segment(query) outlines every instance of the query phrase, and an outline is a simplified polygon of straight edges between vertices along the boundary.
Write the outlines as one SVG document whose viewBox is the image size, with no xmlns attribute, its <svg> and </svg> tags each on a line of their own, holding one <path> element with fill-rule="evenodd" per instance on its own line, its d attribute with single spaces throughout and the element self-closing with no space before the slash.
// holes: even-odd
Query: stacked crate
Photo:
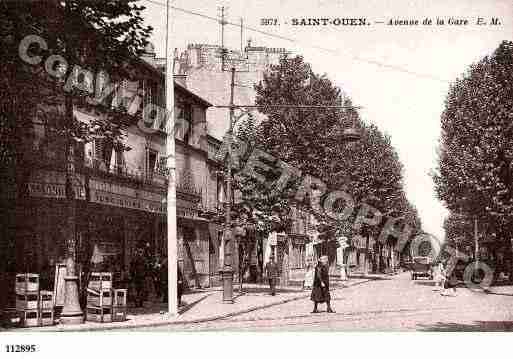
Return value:
<svg viewBox="0 0 513 359">
<path fill-rule="evenodd" d="M 87 291 L 87 298 L 86 319 L 87 321 L 102 322 L 112 322 L 112 273 L 106 272 L 93 272 L 90 276 Z"/>
<path fill-rule="evenodd" d="M 54 296 L 53 291 L 41 290 L 39 294 L 39 306 L 40 326 L 49 326 L 54 325 L 54 316 L 55 318 L 54 309 Z"/>
<path fill-rule="evenodd" d="M 126 320 L 127 310 L 127 289 L 113 289 L 113 301 L 112 316 L 112 320 L 117 322 Z"/>
<path fill-rule="evenodd" d="M 113 278 L 112 273 L 106 272 L 93 272 L 90 276 L 87 291 L 87 297 L 86 320 L 90 321 L 99 322 L 125 321 L 127 313 L 127 289 L 113 289 Z"/>
<path fill-rule="evenodd" d="M 24 273 L 22 274 L 17 274 L 16 277 L 15 289 L 16 297 L 16 309 L 20 318 L 20 326 L 25 327 L 32 327 L 39 326 L 39 275 L 31 273 Z"/>
<path fill-rule="evenodd" d="M 15 287 L 16 297 L 16 310 L 20 319 L 20 325 L 24 327 L 49 326 L 54 324 L 54 307 L 53 292 L 39 289 L 39 274 L 25 273 L 16 275 L 16 283 Z"/>
</svg>

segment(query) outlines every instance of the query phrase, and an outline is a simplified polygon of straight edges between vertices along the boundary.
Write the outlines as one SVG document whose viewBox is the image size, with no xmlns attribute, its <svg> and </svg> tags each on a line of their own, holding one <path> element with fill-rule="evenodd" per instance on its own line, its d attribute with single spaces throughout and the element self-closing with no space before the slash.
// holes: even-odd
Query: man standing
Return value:
<svg viewBox="0 0 513 359">
<path fill-rule="evenodd" d="M 135 256 L 130 265 L 131 279 L 133 283 L 135 291 L 135 307 L 142 307 L 146 296 L 145 290 L 146 270 L 146 265 L 144 257 L 144 251 L 142 248 L 138 248 Z"/>
<path fill-rule="evenodd" d="M 319 261 L 315 268 L 313 286 L 311 295 L 311 299 L 314 303 L 314 308 L 312 313 L 318 313 L 318 303 L 322 303 L 326 302 L 327 308 L 327 313 L 335 313 L 330 304 L 329 280 L 328 261 L 328 256 L 322 256 Z"/>
<path fill-rule="evenodd" d="M 270 255 L 270 261 L 267 263 L 265 268 L 270 287 L 270 292 L 273 297 L 276 293 L 276 282 L 278 274 L 278 269 L 276 264 L 274 260 L 274 255 Z"/>
</svg>

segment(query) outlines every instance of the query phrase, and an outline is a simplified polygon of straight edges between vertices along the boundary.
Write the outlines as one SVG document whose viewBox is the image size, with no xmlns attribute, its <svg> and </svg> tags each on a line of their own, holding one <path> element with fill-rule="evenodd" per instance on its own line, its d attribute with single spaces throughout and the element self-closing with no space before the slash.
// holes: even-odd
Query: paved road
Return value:
<svg viewBox="0 0 513 359">
<path fill-rule="evenodd" d="M 311 314 L 312 304 L 308 299 L 304 299 L 240 315 L 230 318 L 192 325 L 171 325 L 166 327 L 148 328 L 143 330 L 176 331 L 214 331 L 218 330 L 257 331 L 285 330 L 290 331 L 308 330 L 313 331 L 329 330 L 372 331 L 397 330 L 404 331 L 469 331 L 484 330 L 489 331 L 504 330 L 513 331 L 513 290 L 502 290 L 503 294 L 487 294 L 471 291 L 465 288 L 458 288 L 456 297 L 444 297 L 434 290 L 433 282 L 426 280 L 411 281 L 407 272 L 393 277 L 384 277 L 354 287 L 336 290 L 332 294 L 332 303 L 337 313 L 330 314 L 323 311 L 318 314 Z"/>
</svg>

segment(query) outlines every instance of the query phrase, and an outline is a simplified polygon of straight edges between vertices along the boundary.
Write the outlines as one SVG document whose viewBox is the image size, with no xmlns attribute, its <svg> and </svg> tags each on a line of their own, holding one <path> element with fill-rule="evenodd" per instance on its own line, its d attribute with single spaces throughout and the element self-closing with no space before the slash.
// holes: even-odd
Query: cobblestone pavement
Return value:
<svg viewBox="0 0 513 359">
<path fill-rule="evenodd" d="M 513 330 L 513 287 L 501 287 L 492 289 L 495 294 L 475 292 L 465 288 L 458 288 L 455 297 L 443 296 L 436 290 L 432 281 L 426 280 L 412 281 L 408 273 L 403 273 L 395 276 L 378 278 L 360 285 L 336 290 L 332 292 L 332 303 L 337 313 L 331 314 L 324 312 L 324 306 L 319 307 L 323 312 L 311 315 L 312 304 L 308 298 L 224 319 L 203 323 L 142 329 L 135 330 L 174 331 L 211 331 L 220 330 L 253 331 L 285 330 L 289 331 L 308 330 L 342 330 L 383 331 L 388 330 L 415 331 L 509 331 Z"/>
</svg>

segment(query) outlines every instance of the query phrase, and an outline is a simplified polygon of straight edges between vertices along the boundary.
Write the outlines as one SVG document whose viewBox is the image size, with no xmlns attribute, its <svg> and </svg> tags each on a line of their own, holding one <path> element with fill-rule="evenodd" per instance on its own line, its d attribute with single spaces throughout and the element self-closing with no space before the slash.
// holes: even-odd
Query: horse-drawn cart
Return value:
<svg viewBox="0 0 513 359">
<path fill-rule="evenodd" d="M 433 279 L 433 275 L 431 267 L 431 259 L 428 257 L 414 257 L 412 262 L 410 262 L 411 278 L 412 280 L 416 280 L 420 277 L 424 278 Z"/>
</svg>

